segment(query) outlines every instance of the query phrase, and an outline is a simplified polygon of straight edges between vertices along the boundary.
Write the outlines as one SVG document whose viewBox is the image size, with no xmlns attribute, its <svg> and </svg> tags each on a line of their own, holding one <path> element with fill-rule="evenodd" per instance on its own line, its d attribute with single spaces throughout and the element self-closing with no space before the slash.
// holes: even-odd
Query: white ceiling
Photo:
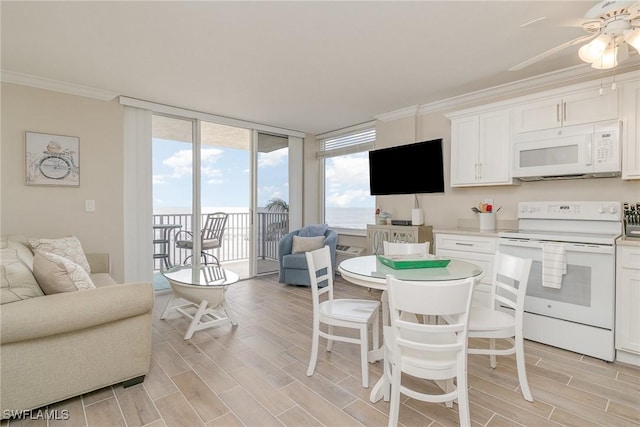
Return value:
<svg viewBox="0 0 640 427">
<path fill-rule="evenodd" d="M 424 104 L 579 64 L 576 45 L 519 72 L 506 72 L 509 67 L 554 46 L 584 34 L 580 28 L 560 26 L 568 22 L 578 22 L 594 1 L 509 1 L 267 2 L 146 2 L 46 2 L 1 1 L 1 69 L 99 89 L 154 102 L 316 134 L 371 120 L 374 116 L 410 106 Z M 523 29 L 519 25 L 543 16 L 548 18 Z"/>
</svg>

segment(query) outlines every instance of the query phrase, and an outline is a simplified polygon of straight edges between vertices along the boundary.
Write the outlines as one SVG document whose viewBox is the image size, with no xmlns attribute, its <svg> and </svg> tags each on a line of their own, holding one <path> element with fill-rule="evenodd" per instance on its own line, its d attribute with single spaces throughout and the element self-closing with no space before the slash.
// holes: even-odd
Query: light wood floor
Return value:
<svg viewBox="0 0 640 427">
<path fill-rule="evenodd" d="M 312 310 L 309 289 L 278 284 L 275 277 L 244 281 L 233 285 L 227 293 L 227 301 L 239 319 L 238 327 L 225 326 L 197 332 L 189 342 L 182 339 L 189 322 L 175 313 L 163 322 L 158 318 L 169 294 L 157 295 L 153 324 L 153 346 L 150 372 L 143 384 L 124 389 L 120 386 L 109 387 L 48 407 L 60 411 L 66 408 L 70 416 L 68 421 L 50 421 L 49 426 L 202 426 L 383 426 L 387 424 L 388 403 L 381 401 L 375 404 L 368 401 L 369 389 L 361 388 L 358 349 L 355 345 L 336 343 L 331 354 L 321 347 L 316 373 L 311 377 L 305 376 L 310 344 Z M 488 368 L 488 358 L 474 355 L 469 358 L 469 390 L 472 424 L 494 426 L 520 425 L 623 426 L 640 425 L 640 368 L 618 363 L 609 363 L 529 341 L 526 345 L 528 375 L 535 403 L 526 402 L 519 392 L 514 357 L 501 357 L 495 370 Z M 403 397 L 399 421 L 404 426 L 458 425 L 457 409 L 448 409 L 443 405 L 420 402 Z M 337 297 L 379 298 L 379 291 L 371 292 L 338 279 L 336 285 Z M 20 420 L 1 424 L 44 426 L 48 422 L 41 420 Z M 375 383 L 381 374 L 381 362 L 370 365 L 371 384 Z"/>
</svg>

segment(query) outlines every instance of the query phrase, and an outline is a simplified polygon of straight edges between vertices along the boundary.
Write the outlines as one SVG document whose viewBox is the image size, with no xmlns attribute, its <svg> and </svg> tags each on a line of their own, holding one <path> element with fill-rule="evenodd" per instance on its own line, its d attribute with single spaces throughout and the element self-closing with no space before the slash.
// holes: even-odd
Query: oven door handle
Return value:
<svg viewBox="0 0 640 427">
<path fill-rule="evenodd" d="M 564 246 L 566 252 L 600 253 L 605 254 L 614 254 L 614 246 L 610 245 L 602 245 L 582 243 L 570 243 L 566 242 Z M 503 246 L 520 247 L 529 248 L 542 249 L 542 241 L 521 239 L 501 238 L 498 245 Z"/>
</svg>

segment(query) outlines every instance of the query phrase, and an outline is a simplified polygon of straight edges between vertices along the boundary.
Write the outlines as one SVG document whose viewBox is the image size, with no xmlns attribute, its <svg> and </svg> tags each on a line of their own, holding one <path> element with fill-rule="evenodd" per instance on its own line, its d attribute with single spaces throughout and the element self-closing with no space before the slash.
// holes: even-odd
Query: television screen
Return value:
<svg viewBox="0 0 640 427">
<path fill-rule="evenodd" d="M 442 139 L 421 142 L 376 150 L 369 151 L 370 190 L 372 195 L 412 194 L 425 193 L 439 193 L 444 192 L 443 159 L 442 152 Z"/>
</svg>

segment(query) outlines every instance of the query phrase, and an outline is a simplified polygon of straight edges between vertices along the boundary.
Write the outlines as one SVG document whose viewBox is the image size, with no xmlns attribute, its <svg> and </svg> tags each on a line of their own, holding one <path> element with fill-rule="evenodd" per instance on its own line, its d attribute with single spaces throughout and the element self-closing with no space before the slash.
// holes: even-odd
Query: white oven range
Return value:
<svg viewBox="0 0 640 427">
<path fill-rule="evenodd" d="M 615 303 L 615 239 L 620 236 L 622 228 L 621 202 L 569 201 L 568 202 L 520 202 L 518 208 L 519 230 L 499 232 L 499 251 L 533 260 L 528 284 L 524 318 L 524 338 L 566 349 L 608 361 L 613 361 L 615 357 L 614 335 Z"/>
</svg>

